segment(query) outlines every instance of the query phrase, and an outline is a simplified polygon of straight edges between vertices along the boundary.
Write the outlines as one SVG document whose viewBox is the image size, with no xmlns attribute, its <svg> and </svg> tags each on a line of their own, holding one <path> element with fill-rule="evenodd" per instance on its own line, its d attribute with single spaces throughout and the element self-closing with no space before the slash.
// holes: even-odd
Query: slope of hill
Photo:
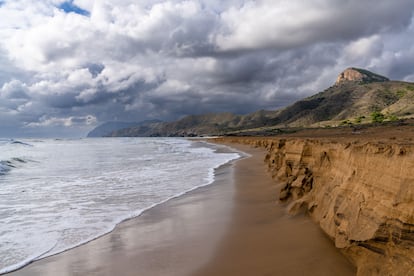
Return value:
<svg viewBox="0 0 414 276">
<path fill-rule="evenodd" d="M 112 132 L 106 136 L 185 136 L 218 135 L 249 133 L 254 135 L 271 134 L 277 133 L 281 128 L 302 127 L 316 127 L 337 126 L 347 124 L 358 124 L 371 122 L 371 115 L 375 112 L 381 115 L 383 120 L 395 120 L 399 118 L 413 117 L 414 111 L 414 83 L 398 81 L 391 81 L 386 77 L 358 68 L 349 68 L 340 73 L 334 85 L 322 92 L 299 101 L 285 108 L 275 111 L 259 111 L 245 115 L 238 115 L 227 113 L 196 115 L 191 115 L 174 122 L 149 124 L 121 129 Z"/>
<path fill-rule="evenodd" d="M 154 123 L 160 121 L 154 120 L 148 120 L 150 121 L 134 122 L 106 122 L 93 129 L 93 130 L 88 133 L 87 137 L 100 137 L 107 136 L 111 133 L 118 130 L 123 129 Z"/>
<path fill-rule="evenodd" d="M 201 115 L 193 115 L 187 116 L 177 121 L 171 122 L 160 123 L 123 129 L 113 132 L 108 136 L 118 137 L 122 137 L 163 136 L 198 136 L 221 135 L 228 133 L 230 131 L 237 131 L 242 129 L 259 127 L 267 125 L 270 121 L 275 112 L 262 110 L 246 115 L 237 115 L 229 113 L 216 113 Z"/>
<path fill-rule="evenodd" d="M 379 112 L 387 116 L 403 117 L 414 114 L 414 84 L 410 83 L 394 81 L 388 81 L 386 82 L 375 82 L 362 84 L 353 82 L 344 82 L 338 85 L 333 86 L 322 92 L 298 102 L 280 111 L 273 122 L 274 125 L 279 126 L 286 125 L 292 127 L 296 127 L 300 126 L 307 127 L 312 126 L 337 125 L 344 121 L 350 121 L 356 123 L 362 119 L 370 119 L 372 112 Z"/>
</svg>

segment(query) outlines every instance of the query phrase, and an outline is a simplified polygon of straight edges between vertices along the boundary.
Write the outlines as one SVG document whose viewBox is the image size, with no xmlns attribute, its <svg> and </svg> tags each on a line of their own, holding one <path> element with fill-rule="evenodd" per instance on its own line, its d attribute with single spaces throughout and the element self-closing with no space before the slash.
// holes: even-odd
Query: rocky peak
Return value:
<svg viewBox="0 0 414 276">
<path fill-rule="evenodd" d="M 337 85 L 346 82 L 354 82 L 365 83 L 378 82 L 382 82 L 389 81 L 389 79 L 385 77 L 371 72 L 367 70 L 356 68 L 349 68 L 344 71 L 340 73 L 335 83 Z"/>
</svg>

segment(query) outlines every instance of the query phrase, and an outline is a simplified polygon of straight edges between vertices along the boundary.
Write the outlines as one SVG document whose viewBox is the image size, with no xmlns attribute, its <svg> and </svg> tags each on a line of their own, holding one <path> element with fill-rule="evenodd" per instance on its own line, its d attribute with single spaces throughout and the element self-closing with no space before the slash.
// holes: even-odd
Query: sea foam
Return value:
<svg viewBox="0 0 414 276">
<path fill-rule="evenodd" d="M 217 153 L 214 148 L 200 145 L 184 139 L 160 138 L 118 138 L 114 139 L 46 140 L 24 140 L 17 143 L 10 141 L 1 143 L 0 161 L 0 217 L 2 224 L 0 231 L 0 273 L 15 270 L 34 260 L 53 255 L 88 242 L 111 231 L 122 221 L 138 216 L 146 210 L 173 198 L 180 196 L 201 186 L 211 184 L 214 179 L 214 169 L 241 156 L 237 153 Z"/>
</svg>

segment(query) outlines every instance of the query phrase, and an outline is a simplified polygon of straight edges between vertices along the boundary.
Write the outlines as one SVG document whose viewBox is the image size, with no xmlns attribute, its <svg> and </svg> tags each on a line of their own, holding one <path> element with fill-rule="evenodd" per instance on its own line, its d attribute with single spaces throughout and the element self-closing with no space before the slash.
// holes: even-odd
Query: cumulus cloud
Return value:
<svg viewBox="0 0 414 276">
<path fill-rule="evenodd" d="M 315 43 L 352 40 L 368 35 L 398 30 L 405 27 L 409 22 L 412 15 L 413 3 L 409 0 L 402 0 L 397 3 L 386 1 L 358 1 L 324 0 L 314 1 L 298 0 L 294 1 L 282 0 L 276 2 L 271 0 L 260 0 L 258 1 L 248 1 L 240 8 L 233 8 L 223 13 L 223 27 L 225 32 L 217 36 L 217 43 L 223 50 L 242 49 L 272 48 L 287 49 Z"/>
<path fill-rule="evenodd" d="M 18 80 L 14 80 L 12 81 L 4 84 L 0 91 L 1 94 L 0 94 L 2 98 L 7 99 L 28 99 L 29 97 L 27 93 L 28 92 L 28 88 L 26 84 L 21 82 Z"/>
<path fill-rule="evenodd" d="M 79 117 L 73 117 L 73 116 L 65 118 L 61 118 L 44 116 L 40 117 L 38 122 L 32 122 L 25 125 L 27 127 L 42 127 L 57 126 L 61 126 L 70 127 L 76 125 L 92 125 L 96 123 L 97 122 L 96 118 L 92 115 L 87 115 L 89 116 Z"/>
<path fill-rule="evenodd" d="M 226 111 L 244 113 L 262 109 L 276 109 L 323 89 L 332 84 L 339 72 L 350 66 L 365 67 L 395 79 L 414 80 L 412 68 L 414 53 L 413 0 L 384 1 L 330 0 L 259 0 L 255 1 L 239 0 L 220 1 L 212 0 L 145 0 L 141 1 L 123 0 L 5 0 L 0 5 L 0 120 L 1 137 L 12 129 L 26 131 L 48 133 L 55 132 L 59 128 L 69 132 L 82 134 L 93 125 L 108 120 L 136 121 L 153 118 L 171 120 L 190 114 Z"/>
<path fill-rule="evenodd" d="M 350 43 L 345 47 L 344 52 L 344 56 L 348 61 L 352 61 L 357 62 L 358 60 L 362 60 L 366 59 L 368 60 L 372 58 L 372 56 L 377 56 L 382 54 L 383 48 L 383 43 L 379 35 L 374 35 L 370 37 L 365 37 Z"/>
</svg>

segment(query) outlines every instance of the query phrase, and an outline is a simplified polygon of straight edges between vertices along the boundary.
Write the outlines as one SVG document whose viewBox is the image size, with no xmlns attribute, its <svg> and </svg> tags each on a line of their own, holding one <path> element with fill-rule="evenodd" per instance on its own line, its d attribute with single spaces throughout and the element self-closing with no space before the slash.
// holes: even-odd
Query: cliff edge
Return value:
<svg viewBox="0 0 414 276">
<path fill-rule="evenodd" d="M 358 275 L 414 275 L 414 145 L 410 142 L 381 142 L 350 140 L 344 139 L 340 140 L 293 138 L 229 138 L 224 141 L 248 144 L 268 149 L 265 161 L 272 175 L 280 185 L 279 200 L 286 203 L 291 214 L 307 212 L 311 217 L 357 267 Z"/>
</svg>

